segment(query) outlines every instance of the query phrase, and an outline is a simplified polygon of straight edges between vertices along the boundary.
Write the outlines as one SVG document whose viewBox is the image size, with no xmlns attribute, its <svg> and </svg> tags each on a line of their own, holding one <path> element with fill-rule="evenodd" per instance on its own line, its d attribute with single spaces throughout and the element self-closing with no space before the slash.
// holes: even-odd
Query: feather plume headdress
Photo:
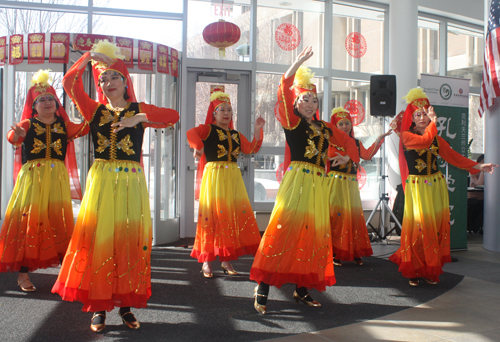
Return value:
<svg viewBox="0 0 500 342">
<path fill-rule="evenodd" d="M 49 82 L 53 83 L 53 79 L 51 75 L 48 73 L 52 70 L 48 69 L 44 70 L 40 69 L 39 71 L 34 74 L 30 82 L 32 88 L 34 85 L 36 93 L 37 92 L 45 92 L 47 88 L 51 87 L 51 85 Z"/>
</svg>

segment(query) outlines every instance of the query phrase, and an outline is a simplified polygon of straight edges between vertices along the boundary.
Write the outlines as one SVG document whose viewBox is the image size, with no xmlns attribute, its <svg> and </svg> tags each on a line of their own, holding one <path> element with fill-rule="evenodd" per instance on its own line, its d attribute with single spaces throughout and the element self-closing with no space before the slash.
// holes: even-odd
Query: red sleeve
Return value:
<svg viewBox="0 0 500 342">
<path fill-rule="evenodd" d="M 66 121 L 67 133 L 68 141 L 72 140 L 85 135 L 89 132 L 90 128 L 87 122 L 85 121 L 81 123 L 77 124 L 70 121 L 68 121 L 67 123 Z"/>
<path fill-rule="evenodd" d="M 409 149 L 421 149 L 428 148 L 431 144 L 434 138 L 437 134 L 437 129 L 435 124 L 431 121 L 428 126 L 427 126 L 423 135 L 414 134 L 408 131 L 402 132 L 401 136 L 403 145 Z"/>
<path fill-rule="evenodd" d="M 241 142 L 240 147 L 242 153 L 247 154 L 253 154 L 257 153 L 260 149 L 262 145 L 263 139 L 263 129 L 260 129 L 259 140 L 255 140 L 255 133 L 253 139 L 251 143 L 250 143 L 244 135 L 240 134 L 240 138 Z"/>
<path fill-rule="evenodd" d="M 7 134 L 7 140 L 17 148 L 17 147 L 21 146 L 24 141 L 24 137 L 19 136 L 17 141 L 15 143 L 13 139 L 14 137 L 14 132 L 11 128 Z M 17 124 L 18 127 L 23 127 L 26 132 L 28 131 L 30 127 L 30 123 L 29 118 L 18 123 Z"/>
<path fill-rule="evenodd" d="M 285 78 L 283 74 L 278 90 L 279 115 L 279 119 L 283 128 L 288 129 L 293 129 L 297 127 L 300 122 L 300 118 L 294 114 L 294 109 L 293 105 L 294 97 L 293 91 L 291 89 L 295 75 Z"/>
<path fill-rule="evenodd" d="M 211 130 L 211 126 L 207 124 L 203 124 L 193 128 L 187 131 L 187 134 L 186 132 L 188 142 L 191 148 L 193 148 L 197 150 L 200 150 L 204 148 L 203 140 L 205 140 L 209 135 Z"/>
<path fill-rule="evenodd" d="M 472 168 L 479 163 L 478 163 L 467 158 L 463 156 L 459 153 L 453 150 L 450 146 L 448 142 L 439 136 L 438 137 L 439 151 L 439 155 L 447 162 L 459 168 L 467 170 L 472 174 L 477 174 L 480 170 Z"/>
<path fill-rule="evenodd" d="M 365 160 L 371 160 L 372 158 L 377 152 L 380 148 L 384 141 L 384 139 L 382 139 L 377 145 L 375 141 L 367 150 L 363 145 L 361 141 L 360 142 L 360 157 Z"/>
<path fill-rule="evenodd" d="M 144 123 L 144 127 L 162 128 L 169 127 L 173 126 L 179 119 L 179 113 L 172 109 L 159 107 L 141 102 L 139 105 L 139 109 L 141 113 L 145 113 L 149 122 Z"/>
<path fill-rule="evenodd" d="M 331 158 L 336 156 L 337 154 L 338 153 L 342 155 L 343 156 L 346 154 L 344 149 L 342 147 L 338 147 L 337 145 L 330 144 L 328 150 L 328 157 Z"/>
<path fill-rule="evenodd" d="M 358 150 L 354 139 L 349 136 L 344 132 L 339 129 L 330 123 L 326 122 L 325 123 L 332 131 L 332 135 L 330 138 L 330 143 L 340 147 L 344 148 L 345 152 L 350 158 L 354 163 L 359 163 L 360 159 Z"/>
<path fill-rule="evenodd" d="M 79 69 L 84 61 L 90 53 L 87 52 L 71 67 L 64 77 L 62 83 L 65 90 L 72 100 L 83 117 L 88 121 L 92 121 L 94 115 L 100 104 L 96 101 L 92 100 L 84 90 L 82 80 L 82 76 L 85 70 L 85 66 Z"/>
</svg>

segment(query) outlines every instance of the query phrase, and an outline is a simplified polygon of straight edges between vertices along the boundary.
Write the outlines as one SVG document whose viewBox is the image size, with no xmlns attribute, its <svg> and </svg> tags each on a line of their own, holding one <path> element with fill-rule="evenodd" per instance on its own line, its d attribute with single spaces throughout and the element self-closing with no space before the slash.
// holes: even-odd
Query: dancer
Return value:
<svg viewBox="0 0 500 342">
<path fill-rule="evenodd" d="M 342 266 L 342 261 L 354 261 L 358 265 L 363 265 L 362 257 L 372 255 L 373 253 L 364 217 L 357 177 L 358 165 L 350 160 L 348 163 L 336 166 L 331 168 L 329 173 L 330 185 L 330 220 L 332 232 L 332 247 L 334 258 L 334 265 L 338 266 Z M 366 150 L 360 140 L 354 138 L 354 133 L 352 127 L 352 120 L 349 112 L 342 107 L 332 109 L 331 123 L 354 139 L 359 152 L 360 158 L 367 160 L 371 160 L 381 146 L 385 137 L 391 134 L 392 130 L 380 135 L 372 145 Z M 334 156 L 338 153 L 344 154 L 343 149 L 334 145 L 330 145 L 329 152 L 329 156 Z"/>
<path fill-rule="evenodd" d="M 0 234 L 0 272 L 18 272 L 18 284 L 23 292 L 32 292 L 36 290 L 29 277 L 28 271 L 32 272 L 40 268 L 55 267 L 59 265 L 67 248 L 73 229 L 73 216 L 69 175 L 65 164 L 65 160 L 73 167 L 72 172 L 77 175 L 74 147 L 71 140 L 88 133 L 88 127 L 85 122 L 78 124 L 70 122 L 67 114 L 58 99 L 54 88 L 49 84 L 51 78 L 48 70 L 39 70 L 32 78 L 20 122 L 12 125 L 7 135 L 7 140 L 15 146 L 16 152 L 14 168 L 15 184 L 6 212 Z M 21 167 L 21 152 L 23 146 L 27 162 Z M 73 184 L 81 193 L 78 177 L 76 177 Z"/>
<path fill-rule="evenodd" d="M 178 113 L 174 110 L 136 102 L 131 80 L 127 69 L 118 53 L 120 48 L 106 41 L 101 41 L 93 47 L 92 52 L 85 53 L 71 68 L 62 80 L 65 89 L 90 125 L 94 149 L 95 160 L 88 174 L 87 186 L 75 227 L 60 273 L 52 291 L 61 295 L 63 300 L 72 301 L 76 300 L 84 303 L 83 312 L 94 312 L 90 328 L 97 333 L 105 328 L 106 311 L 110 311 L 116 306 L 120 307 L 119 313 L 124 324 L 131 329 L 139 328 L 139 324 L 129 307 L 144 308 L 151 293 L 151 274 L 150 261 L 152 238 L 149 198 L 143 168 L 140 163 L 144 131 L 147 126 L 161 128 L 173 125 L 179 118 Z M 99 97 L 99 102 L 93 100 L 84 92 L 82 78 L 86 65 L 92 60 L 94 79 Z"/>
<path fill-rule="evenodd" d="M 254 137 L 251 143 L 240 133 L 233 129 L 231 101 L 228 94 L 216 89 L 210 96 L 210 105 L 207 113 L 206 124 L 190 129 L 187 133 L 188 140 L 191 147 L 195 149 L 194 157 L 199 159 L 197 178 L 202 180 L 196 184 L 201 188 L 199 194 L 199 214 L 195 241 L 191 256 L 203 263 L 202 272 L 204 277 L 209 278 L 213 277 L 211 263 L 218 255 L 224 273 L 231 275 L 238 275 L 230 262 L 245 254 L 254 255 L 258 247 L 261 237 L 239 168 L 236 163 L 239 153 L 253 154 L 258 152 L 262 144 L 265 120 L 260 117 L 255 120 Z"/>
<path fill-rule="evenodd" d="M 270 284 L 279 288 L 286 283 L 296 284 L 296 290 L 293 295 L 294 300 L 314 307 L 322 306 L 309 295 L 307 289 L 314 288 L 321 292 L 335 283 L 335 279 L 332 258 L 328 200 L 329 196 L 328 181 L 325 170 L 329 142 L 346 148 L 346 156 L 335 156 L 333 166 L 348 162 L 351 156 L 354 162 L 359 162 L 359 157 L 354 140 L 329 123 L 317 119 L 318 100 L 315 85 L 311 83 L 312 74 L 309 69 L 299 67 L 314 54 L 311 47 L 306 47 L 298 56 L 281 80 L 278 92 L 280 122 L 284 129 L 288 147 L 285 153 L 286 172 L 281 182 L 269 223 L 256 254 L 249 278 L 260 283 L 255 289 L 255 310 L 264 315 L 267 311 L 267 298 Z"/>
<path fill-rule="evenodd" d="M 408 104 L 404 113 L 401 127 L 399 155 L 401 176 L 405 194 L 405 205 L 401 236 L 401 247 L 388 259 L 398 265 L 403 277 L 409 278 L 409 286 L 419 286 L 419 278 L 430 284 L 437 284 L 439 277 L 443 272 L 442 268 L 446 262 L 451 262 L 450 251 L 450 216 L 448 190 L 446 180 L 437 167 L 437 155 L 441 156 L 447 162 L 458 167 L 465 169 L 474 174 L 480 171 L 492 173 L 498 165 L 477 163 L 464 157 L 452 149 L 446 141 L 438 135 L 436 126 L 437 116 L 426 95 L 420 88 L 413 88 L 405 97 Z"/>
</svg>

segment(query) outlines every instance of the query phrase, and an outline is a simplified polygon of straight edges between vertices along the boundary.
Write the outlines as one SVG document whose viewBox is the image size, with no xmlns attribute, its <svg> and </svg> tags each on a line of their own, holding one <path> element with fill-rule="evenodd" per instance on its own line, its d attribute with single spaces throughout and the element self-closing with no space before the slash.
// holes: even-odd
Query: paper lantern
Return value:
<svg viewBox="0 0 500 342">
<path fill-rule="evenodd" d="M 233 45 L 238 42 L 240 38 L 241 32 L 238 26 L 232 23 L 224 21 L 225 20 L 221 19 L 217 22 L 211 23 L 204 28 L 203 33 L 203 37 L 206 43 L 210 45 L 219 49 L 219 56 L 225 57 L 225 48 L 229 47 Z"/>
</svg>

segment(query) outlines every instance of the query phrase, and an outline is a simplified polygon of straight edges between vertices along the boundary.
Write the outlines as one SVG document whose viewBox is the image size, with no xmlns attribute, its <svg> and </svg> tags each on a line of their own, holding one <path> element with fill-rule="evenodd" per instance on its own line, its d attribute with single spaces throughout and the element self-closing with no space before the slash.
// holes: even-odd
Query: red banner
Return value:
<svg viewBox="0 0 500 342">
<path fill-rule="evenodd" d="M 44 63 L 45 57 L 45 33 L 34 33 L 32 34 L 28 34 L 28 64 L 39 64 Z"/>
<path fill-rule="evenodd" d="M 134 46 L 133 43 L 133 39 L 122 37 L 116 37 L 116 42 L 117 46 L 121 48 L 121 54 L 125 56 L 124 63 L 127 68 L 132 68 L 134 67 L 133 58 L 133 50 Z"/>
<path fill-rule="evenodd" d="M 68 63 L 69 53 L 69 49 L 70 33 L 51 33 L 50 46 L 50 50 L 49 63 Z"/>
<path fill-rule="evenodd" d="M 9 64 L 13 64 L 12 65 L 21 63 L 23 60 L 24 55 L 23 44 L 23 36 L 24 35 L 20 34 L 18 35 L 14 35 L 10 36 L 10 53 Z"/>
<path fill-rule="evenodd" d="M 178 77 L 178 64 L 179 66 L 178 59 L 178 52 L 176 49 L 172 48 L 171 49 L 171 73 L 174 77 Z"/>
<path fill-rule="evenodd" d="M 138 68 L 144 70 L 153 70 L 153 63 L 152 65 L 153 57 L 153 43 L 152 43 L 148 41 L 139 40 L 138 43 L 139 49 Z"/>
<path fill-rule="evenodd" d="M 158 44 L 157 47 L 157 72 L 162 73 L 169 74 L 169 70 L 168 47 L 164 45 Z"/>
<path fill-rule="evenodd" d="M 90 51 L 93 45 L 99 41 L 100 40 L 108 39 L 110 42 L 114 42 L 113 36 L 102 35 L 90 34 L 76 34 L 73 41 L 73 49 L 77 50 Z"/>
<path fill-rule="evenodd" d="M 1 66 L 5 65 L 6 55 L 6 46 L 7 38 L 5 35 L 4 37 L 0 37 L 0 66 Z"/>
</svg>

